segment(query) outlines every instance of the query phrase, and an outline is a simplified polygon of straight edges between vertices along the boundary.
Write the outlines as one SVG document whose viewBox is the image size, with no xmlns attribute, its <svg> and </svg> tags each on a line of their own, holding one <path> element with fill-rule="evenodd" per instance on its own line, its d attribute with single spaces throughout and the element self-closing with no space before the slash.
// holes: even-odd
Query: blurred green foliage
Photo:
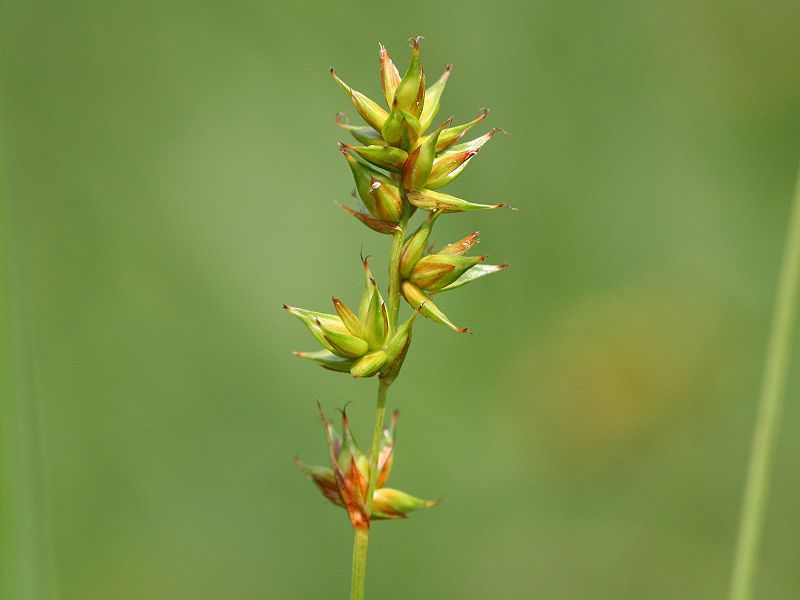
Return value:
<svg viewBox="0 0 800 600">
<path fill-rule="evenodd" d="M 769 317 L 800 141 L 800 3 L 694 2 L 408 2 L 400 6 L 319 2 L 52 2 L 4 0 L 0 15 L 4 249 L 8 250 L 14 378 L 8 379 L 4 433 L 4 584 L 8 597 L 83 600 L 344 597 L 348 585 L 351 536 L 345 514 L 327 505 L 291 464 L 295 452 L 314 463 L 326 455 L 314 399 L 331 411 L 349 402 L 356 431 L 366 440 L 376 384 L 325 372 L 289 355 L 315 343 L 280 307 L 283 302 L 326 309 L 332 293 L 354 302 L 361 286 L 358 249 L 376 256 L 375 273 L 382 274 L 388 241 L 356 224 L 333 205 L 347 199 L 353 182 L 335 147 L 334 113 L 353 108 L 326 72 L 329 64 L 358 89 L 378 97 L 377 44 L 381 40 L 404 65 L 407 36 L 424 33 L 423 56 L 430 79 L 446 61 L 455 65 L 441 111 L 463 121 L 490 105 L 489 125 L 502 125 L 514 134 L 493 139 L 451 191 L 478 202 L 511 202 L 521 211 L 448 217 L 438 228 L 437 241 L 451 241 L 480 228 L 483 252 L 512 263 L 510 270 L 441 300 L 449 317 L 477 332 L 472 338 L 420 321 L 409 358 L 389 400 L 401 413 L 394 483 L 445 501 L 433 511 L 374 527 L 367 594 L 385 599 L 710 599 L 725 595 Z M 800 375 L 793 369 L 758 579 L 758 598 L 800 598 L 800 436 Z"/>
</svg>

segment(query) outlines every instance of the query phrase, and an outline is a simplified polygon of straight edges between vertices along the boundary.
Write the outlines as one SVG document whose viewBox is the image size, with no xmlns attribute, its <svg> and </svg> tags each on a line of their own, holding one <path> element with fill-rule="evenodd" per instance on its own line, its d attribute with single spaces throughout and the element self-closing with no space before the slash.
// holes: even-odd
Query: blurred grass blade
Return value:
<svg viewBox="0 0 800 600">
<path fill-rule="evenodd" d="M 34 375 L 31 368 L 29 334 L 30 330 L 23 291 L 23 268 L 20 263 L 19 232 L 24 229 L 11 197 L 10 169 L 5 143 L 5 115 L 0 104 L 0 533 L 0 599 L 49 600 L 56 597 L 51 538 L 44 509 L 43 458 L 40 428 L 41 415 L 33 393 Z"/>
<path fill-rule="evenodd" d="M 800 275 L 800 175 L 799 171 L 787 234 L 771 330 L 758 406 L 758 412 L 745 489 L 729 600 L 750 600 L 753 596 L 753 582 L 765 512 L 774 457 L 774 449 L 781 417 L 783 398 L 791 347 L 792 332 L 796 321 Z"/>
</svg>

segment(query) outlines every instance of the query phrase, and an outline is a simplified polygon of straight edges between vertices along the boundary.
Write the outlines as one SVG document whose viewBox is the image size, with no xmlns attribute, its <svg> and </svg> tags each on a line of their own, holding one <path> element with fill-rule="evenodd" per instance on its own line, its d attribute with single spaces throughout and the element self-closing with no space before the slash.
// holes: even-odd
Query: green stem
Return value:
<svg viewBox="0 0 800 600">
<path fill-rule="evenodd" d="M 387 392 L 390 385 L 381 380 L 379 384 L 374 428 L 371 447 L 368 486 L 366 497 L 366 515 L 371 515 L 373 496 L 376 485 L 381 440 L 383 433 Z M 351 594 L 351 600 L 362 600 L 364 596 L 367 554 L 369 538 L 369 528 L 356 528 L 354 537 Z"/>
<path fill-rule="evenodd" d="M 404 214 L 398 225 L 398 229 L 394 234 L 390 254 L 389 272 L 390 278 L 388 303 L 389 307 L 390 330 L 394 331 L 399 317 L 400 297 L 400 258 L 405 237 L 408 219 L 408 215 Z M 405 192 L 401 189 L 405 199 Z"/>
<path fill-rule="evenodd" d="M 797 312 L 798 288 L 800 281 L 800 176 L 799 172 L 784 252 L 762 385 L 760 393 L 757 421 L 752 446 L 741 516 L 737 546 L 730 591 L 730 600 L 749 600 L 752 596 L 754 575 L 772 468 L 775 444 L 781 415 L 784 389 L 791 346 L 791 336 Z"/>
</svg>

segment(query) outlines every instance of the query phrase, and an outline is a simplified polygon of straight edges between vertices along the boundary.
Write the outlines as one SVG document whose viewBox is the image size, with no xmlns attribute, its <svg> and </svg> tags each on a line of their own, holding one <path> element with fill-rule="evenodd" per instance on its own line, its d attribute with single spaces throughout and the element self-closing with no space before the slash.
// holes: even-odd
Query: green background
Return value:
<svg viewBox="0 0 800 600">
<path fill-rule="evenodd" d="M 326 71 L 332 63 L 347 82 L 378 99 L 377 45 L 380 40 L 404 66 L 409 35 L 424 34 L 423 57 L 431 81 L 446 61 L 455 64 L 440 114 L 464 121 L 490 105 L 489 126 L 502 125 L 513 135 L 495 137 L 449 192 L 475 201 L 511 203 L 521 209 L 442 218 L 434 237 L 446 243 L 480 228 L 483 252 L 512 268 L 440 299 L 450 318 L 476 332 L 462 337 L 428 321 L 419 322 L 408 361 L 389 399 L 402 412 L 392 485 L 424 497 L 443 497 L 440 507 L 374 527 L 368 572 L 368 596 L 385 599 L 709 599 L 725 597 L 772 302 L 800 146 L 800 4 L 791 1 L 326 3 L 232 1 L 54 2 L 3 0 L 0 14 L 4 284 L 3 599 L 277 599 L 346 598 L 352 537 L 344 513 L 328 505 L 293 466 L 293 457 L 324 463 L 325 448 L 314 400 L 332 414 L 347 403 L 361 441 L 367 439 L 376 383 L 333 374 L 291 357 L 290 350 L 316 350 L 312 337 L 279 308 L 283 302 L 326 311 L 331 294 L 355 303 L 361 290 L 359 250 L 372 254 L 383 284 L 388 240 L 361 227 L 333 205 L 348 200 L 353 181 L 336 148 L 335 112 L 353 109 Z M 800 598 L 800 373 L 792 368 L 758 577 L 757 598 Z"/>
</svg>

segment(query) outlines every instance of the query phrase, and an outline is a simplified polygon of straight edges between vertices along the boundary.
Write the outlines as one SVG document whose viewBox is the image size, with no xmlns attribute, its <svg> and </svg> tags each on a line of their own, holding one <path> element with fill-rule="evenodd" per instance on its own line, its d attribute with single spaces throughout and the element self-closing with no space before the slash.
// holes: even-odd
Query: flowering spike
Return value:
<svg viewBox="0 0 800 600">
<path fill-rule="evenodd" d="M 400 260 L 400 274 L 402 278 L 407 278 L 416 263 L 424 254 L 433 225 L 441 213 L 433 211 L 426 221 L 419 227 L 415 233 L 411 235 L 405 243 L 401 251 Z"/>
<path fill-rule="evenodd" d="M 419 119 L 422 131 L 428 130 L 439 108 L 441 98 L 452 69 L 452 65 L 448 64 L 440 78 L 431 86 L 426 90 L 423 109 Z"/>
<path fill-rule="evenodd" d="M 408 303 L 414 308 L 418 308 L 423 316 L 442 324 L 457 332 L 464 333 L 472 333 L 469 329 L 456 327 L 447 317 L 441 309 L 416 286 L 412 283 L 408 281 L 403 281 L 401 288 L 401 292 Z"/>
<path fill-rule="evenodd" d="M 409 276 L 409 280 L 421 289 L 432 292 L 438 291 L 455 281 L 468 270 L 484 260 L 486 256 L 471 257 L 447 254 L 441 255 L 434 254 L 426 256 L 419 260 Z"/>
<path fill-rule="evenodd" d="M 433 164 L 428 178 L 425 187 L 432 190 L 438 189 L 447 185 L 453 181 L 459 176 L 470 160 L 480 150 L 471 150 L 457 153 L 446 153 L 436 158 Z"/>
<path fill-rule="evenodd" d="M 467 271 L 455 281 L 439 290 L 441 292 L 447 291 L 458 288 L 479 278 L 502 270 L 508 267 L 510 263 L 504 263 L 497 265 L 492 265 L 480 264 L 476 265 Z"/>
<path fill-rule="evenodd" d="M 331 67 L 330 72 L 339 85 L 349 94 L 356 109 L 365 121 L 376 131 L 380 131 L 389 114 L 381 107 L 367 96 L 351 88 L 342 80 L 337 75 L 333 67 Z"/>
<path fill-rule="evenodd" d="M 349 121 L 345 113 L 341 112 L 336 114 L 336 125 L 350 133 L 356 140 L 365 145 L 380 145 L 386 142 L 379 133 L 369 126 L 354 126 L 349 124 Z"/>
<path fill-rule="evenodd" d="M 421 190 L 409 190 L 406 195 L 410 203 L 419 208 L 432 211 L 437 210 L 447 213 L 461 212 L 479 210 L 489 210 L 503 207 L 516 210 L 509 205 L 501 203 L 491 204 L 482 204 L 472 203 L 454 196 L 426 189 Z"/>
<path fill-rule="evenodd" d="M 331 467 L 307 465 L 297 457 L 295 461 L 299 469 L 310 477 L 326 499 L 335 505 L 346 508 L 353 528 L 368 528 L 371 519 L 391 519 L 404 518 L 409 511 L 434 506 L 436 502 L 424 501 L 398 490 L 384 488 L 389 476 L 394 459 L 394 434 L 399 412 L 393 411 L 389 426 L 383 430 L 377 457 L 376 481 L 371 515 L 367 515 L 365 498 L 368 488 L 370 458 L 359 449 L 352 434 L 346 413 L 342 410 L 342 439 L 338 436 L 332 424 L 325 416 L 320 405 L 319 409 L 325 435 Z"/>
<path fill-rule="evenodd" d="M 422 37 L 418 37 L 409 39 L 412 49 L 412 56 L 407 71 L 398 85 L 394 95 L 394 100 L 396 100 L 400 108 L 418 117 L 423 110 L 425 85 L 424 71 L 421 65 L 419 43 Z"/>
<path fill-rule="evenodd" d="M 354 359 L 349 359 L 338 356 L 326 350 L 322 350 L 314 352 L 293 352 L 294 356 L 311 360 L 315 362 L 324 368 L 332 371 L 343 372 L 349 372 L 354 363 Z"/>
<path fill-rule="evenodd" d="M 391 59 L 385 47 L 379 43 L 379 54 L 381 78 L 382 87 L 387 106 L 391 108 L 393 104 L 395 96 L 395 92 L 401 80 L 398 70 Z"/>
</svg>

